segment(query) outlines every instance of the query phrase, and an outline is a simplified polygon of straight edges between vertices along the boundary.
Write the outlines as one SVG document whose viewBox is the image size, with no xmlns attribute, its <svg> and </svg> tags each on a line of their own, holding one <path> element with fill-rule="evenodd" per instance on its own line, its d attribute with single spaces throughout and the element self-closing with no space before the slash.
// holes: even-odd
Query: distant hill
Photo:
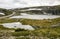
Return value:
<svg viewBox="0 0 60 39">
<path fill-rule="evenodd" d="M 44 14 L 49 15 L 60 15 L 60 5 L 55 5 L 57 6 L 42 6 L 30 7 L 20 8 L 10 9 L 6 9 L 0 8 L 0 13 L 4 13 L 5 15 L 3 16 L 9 15 L 13 13 L 13 12 L 17 13 L 14 15 L 20 15 L 18 14 L 22 13 L 35 14 L 41 14 L 39 15 L 43 14 L 46 15 Z M 0 14 L 0 17 L 4 15 L 2 15 Z"/>
<path fill-rule="evenodd" d="M 31 7 L 21 8 L 11 9 L 17 13 L 23 13 L 36 14 L 45 14 L 56 15 L 60 15 L 60 5 L 56 5 L 58 6 L 41 6 Z"/>
</svg>

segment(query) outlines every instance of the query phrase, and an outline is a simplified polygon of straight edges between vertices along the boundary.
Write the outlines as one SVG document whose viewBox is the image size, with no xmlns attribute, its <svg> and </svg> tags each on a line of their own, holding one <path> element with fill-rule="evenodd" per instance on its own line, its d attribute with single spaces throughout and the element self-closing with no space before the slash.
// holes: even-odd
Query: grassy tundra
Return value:
<svg viewBox="0 0 60 39">
<path fill-rule="evenodd" d="M 12 36 L 12 37 L 15 36 L 16 39 L 25 39 L 26 38 L 26 39 L 33 39 L 33 38 L 36 38 L 36 39 L 41 38 L 41 39 L 43 38 L 43 39 L 48 39 L 49 38 L 49 39 L 57 39 L 57 38 L 60 39 L 60 18 L 55 18 L 55 19 L 32 20 L 32 19 L 9 19 L 10 18 L 0 19 L 2 21 L 0 21 L 0 24 L 2 24 L 2 23 L 21 22 L 22 24 L 24 24 L 24 25 L 30 25 L 33 26 L 35 29 L 34 31 L 31 31 L 31 30 L 30 31 L 29 30 L 24 30 L 24 29 L 8 29 L 8 28 L 6 28 L 0 25 L 0 29 L 2 32 L 6 32 L 7 34 L 10 34 L 10 36 Z M 1 32 L 0 32 L 0 36 L 1 36 Z M 11 31 L 14 31 L 14 32 L 11 32 Z M 9 32 L 7 33 L 8 30 Z M 3 34 L 3 33 L 2 34 Z M 22 36 L 22 37 L 21 36 Z M 32 37 L 32 38 L 31 38 Z M 42 37 L 42 38 L 41 37 Z"/>
</svg>

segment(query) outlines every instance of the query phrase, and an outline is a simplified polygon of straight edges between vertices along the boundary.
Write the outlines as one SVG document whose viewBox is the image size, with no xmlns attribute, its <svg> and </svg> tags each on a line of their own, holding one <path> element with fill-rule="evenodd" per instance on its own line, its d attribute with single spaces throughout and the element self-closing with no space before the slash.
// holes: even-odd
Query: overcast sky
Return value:
<svg viewBox="0 0 60 39">
<path fill-rule="evenodd" d="M 60 0 L 0 0 L 0 8 L 19 8 L 26 7 L 39 6 L 51 6 L 56 5 L 60 5 Z"/>
</svg>

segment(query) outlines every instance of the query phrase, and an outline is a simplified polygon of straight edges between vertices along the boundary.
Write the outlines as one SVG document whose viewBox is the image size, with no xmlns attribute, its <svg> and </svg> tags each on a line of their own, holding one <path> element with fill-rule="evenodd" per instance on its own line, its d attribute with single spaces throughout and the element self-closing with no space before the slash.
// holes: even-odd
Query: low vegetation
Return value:
<svg viewBox="0 0 60 39">
<path fill-rule="evenodd" d="M 57 19 L 49 19 L 37 20 L 25 19 L 21 19 L 19 20 L 22 24 L 27 25 L 36 26 L 45 27 L 49 27 L 53 25 L 55 25 L 59 23 L 60 23 L 60 18 L 55 18 Z"/>
<path fill-rule="evenodd" d="M 32 38 L 41 39 L 39 38 L 43 39 L 41 38 L 45 39 L 49 39 L 47 38 L 52 39 L 58 39 L 56 38 L 60 39 L 60 18 L 50 19 L 37 20 L 27 19 L 11 19 L 7 18 L 5 19 L 0 19 L 1 20 L 0 23 L 0 24 L 4 23 L 8 23 L 11 22 L 9 23 L 14 22 L 20 22 L 25 25 L 30 25 L 34 27 L 36 29 L 32 31 L 30 29 L 30 31 L 22 29 L 12 29 L 4 28 L 1 24 L 0 28 L 1 30 L 5 30 L 9 31 L 12 37 L 13 36 L 14 38 L 14 35 L 16 39 L 26 39 L 24 38 L 29 39 L 34 39 Z M 8 30 L 14 31 L 15 32 L 11 32 Z M 5 32 L 7 31 L 3 31 Z"/>
</svg>

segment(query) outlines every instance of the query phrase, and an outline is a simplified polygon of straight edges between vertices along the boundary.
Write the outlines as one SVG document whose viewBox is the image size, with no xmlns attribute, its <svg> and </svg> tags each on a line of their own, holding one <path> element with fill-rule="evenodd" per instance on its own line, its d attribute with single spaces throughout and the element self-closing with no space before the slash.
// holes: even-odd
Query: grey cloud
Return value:
<svg viewBox="0 0 60 39">
<path fill-rule="evenodd" d="M 25 7 L 38 6 L 45 6 L 43 5 L 47 6 L 50 5 L 51 6 L 56 5 L 60 5 L 60 0 L 0 0 L 0 8 L 18 8 L 19 7 L 20 8 Z"/>
</svg>

